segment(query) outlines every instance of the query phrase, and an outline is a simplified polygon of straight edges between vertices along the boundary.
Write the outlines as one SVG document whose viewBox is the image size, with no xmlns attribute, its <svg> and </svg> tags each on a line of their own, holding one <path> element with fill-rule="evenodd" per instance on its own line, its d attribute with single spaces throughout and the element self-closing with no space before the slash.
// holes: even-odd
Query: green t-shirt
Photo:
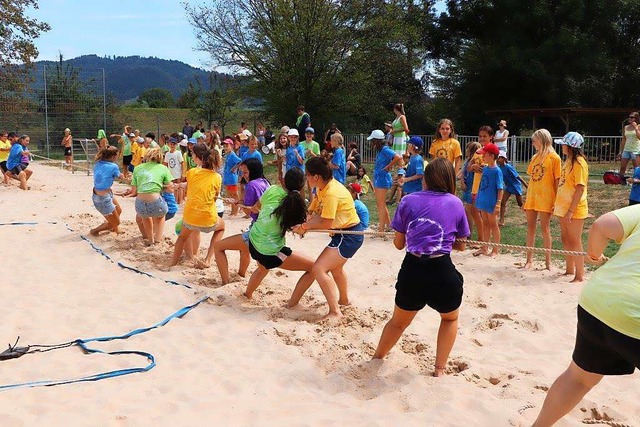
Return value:
<svg viewBox="0 0 640 427">
<path fill-rule="evenodd" d="M 127 156 L 132 155 L 131 146 L 131 141 L 126 134 L 122 134 L 121 138 L 123 142 L 123 147 L 122 152 L 123 156 Z"/>
<path fill-rule="evenodd" d="M 579 299 L 579 305 L 586 311 L 616 331 L 636 339 L 640 339 L 640 264 L 638 260 L 640 252 L 640 205 L 633 205 L 612 212 L 619 219 L 624 231 L 619 250 L 612 258 L 595 271 L 585 286 Z"/>
<path fill-rule="evenodd" d="M 318 143 L 314 140 L 313 140 L 309 143 L 308 144 L 306 140 L 300 142 L 300 145 L 303 149 L 305 153 L 305 162 L 310 158 L 312 157 L 310 156 L 306 156 L 307 149 L 308 150 L 309 150 L 317 156 L 321 155 L 320 154 L 320 148 L 319 143 Z"/>
<path fill-rule="evenodd" d="M 257 251 L 264 255 L 276 255 L 286 244 L 285 238 L 281 235 L 280 222 L 272 213 L 279 205 L 287 193 L 281 186 L 271 186 L 265 191 L 260 199 L 261 207 L 258 218 L 251 228 L 249 236 L 250 241 Z"/>
<path fill-rule="evenodd" d="M 174 180 L 168 168 L 162 164 L 151 162 L 147 163 L 143 163 L 135 167 L 132 178 L 131 185 L 137 187 L 137 193 L 161 193 L 164 185 Z"/>
</svg>

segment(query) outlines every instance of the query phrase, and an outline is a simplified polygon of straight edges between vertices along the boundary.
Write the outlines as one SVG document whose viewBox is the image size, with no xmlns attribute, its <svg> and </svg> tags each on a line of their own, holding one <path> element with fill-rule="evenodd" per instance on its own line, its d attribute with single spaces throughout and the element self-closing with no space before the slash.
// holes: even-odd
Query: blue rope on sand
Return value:
<svg viewBox="0 0 640 427">
<path fill-rule="evenodd" d="M 136 329 L 122 335 L 80 339 L 75 340 L 73 344 L 78 346 L 87 354 L 97 353 L 115 356 L 132 354 L 147 357 L 148 365 L 144 367 L 139 367 L 122 369 L 96 374 L 74 379 L 54 380 L 46 380 L 6 385 L 0 386 L 0 391 L 12 389 L 45 386 L 51 386 L 101 380 L 136 373 L 147 372 L 155 367 L 155 359 L 153 355 L 149 353 L 140 351 L 126 351 L 128 350 L 107 352 L 99 349 L 89 347 L 87 344 L 94 342 L 102 342 L 126 339 L 133 336 L 147 332 L 165 325 L 175 318 L 181 318 L 192 309 L 210 297 L 206 296 L 193 304 L 182 308 L 161 321 L 151 326 L 143 328 Z"/>
<path fill-rule="evenodd" d="M 135 350 L 106 352 L 95 348 L 90 348 L 87 344 L 94 342 L 102 342 L 125 339 L 165 325 L 175 318 L 181 318 L 191 310 L 209 298 L 208 294 L 195 303 L 182 308 L 161 321 L 149 327 L 136 329 L 120 336 L 107 336 L 84 339 L 78 339 L 66 344 L 61 344 L 60 349 L 69 345 L 77 345 L 87 354 L 97 353 L 116 356 L 130 354 L 146 357 L 149 364 L 144 367 L 129 368 L 106 372 L 73 379 L 57 380 L 46 380 L 6 385 L 0 385 L 0 391 L 12 389 L 45 386 L 51 386 L 99 380 L 148 371 L 155 367 L 155 357 L 150 353 Z M 181 286 L 191 289 L 190 285 L 171 280 L 166 280 L 157 278 L 151 274 L 115 261 L 103 250 L 86 237 L 81 235 L 81 239 L 85 241 L 97 252 L 108 260 L 116 263 L 119 267 L 153 278 L 161 280 L 166 284 Z M 7 225 L 38 225 L 38 222 L 13 222 L 9 223 L 0 223 L 0 226 Z M 71 232 L 76 232 L 66 223 L 65 228 Z M 32 346 L 36 347 L 56 347 L 54 346 Z M 55 222 L 48 222 L 48 224 L 58 224 Z"/>
</svg>

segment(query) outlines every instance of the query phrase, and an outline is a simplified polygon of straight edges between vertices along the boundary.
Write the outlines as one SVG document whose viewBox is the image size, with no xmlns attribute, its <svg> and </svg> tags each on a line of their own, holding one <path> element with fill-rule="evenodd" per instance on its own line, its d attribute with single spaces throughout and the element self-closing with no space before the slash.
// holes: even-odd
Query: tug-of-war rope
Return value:
<svg viewBox="0 0 640 427">
<path fill-rule="evenodd" d="M 465 239 L 456 239 L 456 242 L 459 242 L 469 244 L 476 244 L 486 246 L 490 246 L 503 248 L 527 252 L 538 252 L 556 254 L 560 255 L 581 256 L 587 255 L 586 252 L 573 251 L 547 248 L 522 246 L 473 240 Z M 395 232 L 366 231 L 344 230 L 318 229 L 310 229 L 306 232 L 341 234 L 352 234 L 376 236 L 383 236 L 395 235 Z"/>
</svg>

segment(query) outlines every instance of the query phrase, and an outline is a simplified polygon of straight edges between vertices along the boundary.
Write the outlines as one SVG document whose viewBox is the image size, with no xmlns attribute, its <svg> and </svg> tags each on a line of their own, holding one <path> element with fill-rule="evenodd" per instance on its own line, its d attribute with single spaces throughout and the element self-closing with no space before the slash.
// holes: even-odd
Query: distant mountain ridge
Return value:
<svg viewBox="0 0 640 427">
<path fill-rule="evenodd" d="M 85 55 L 63 61 L 63 65 L 70 64 L 75 68 L 96 71 L 100 69 L 105 69 L 105 84 L 107 93 L 112 92 L 118 101 L 123 101 L 135 98 L 146 89 L 157 87 L 167 89 L 177 98 L 196 77 L 207 87 L 210 73 L 217 75 L 219 81 L 231 79 L 232 75 L 202 70 L 177 60 L 169 60 L 152 57 L 129 56 L 125 57 L 101 57 L 93 55 Z M 37 73 L 41 73 L 43 65 L 51 66 L 55 65 L 57 61 L 39 61 L 35 63 Z"/>
</svg>

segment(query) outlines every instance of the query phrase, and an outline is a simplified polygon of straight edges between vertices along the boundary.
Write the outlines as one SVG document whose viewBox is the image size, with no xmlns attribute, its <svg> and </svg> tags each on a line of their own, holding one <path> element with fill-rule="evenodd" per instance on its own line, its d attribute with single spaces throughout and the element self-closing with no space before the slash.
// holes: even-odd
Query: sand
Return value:
<svg viewBox="0 0 640 427">
<path fill-rule="evenodd" d="M 35 163 L 30 192 L 0 185 L 0 222 L 33 221 L 38 225 L 0 226 L 3 245 L 3 314 L 0 326 L 0 343 L 12 343 L 19 334 L 21 344 L 56 344 L 76 339 L 119 334 L 151 325 L 208 294 L 209 300 L 168 325 L 131 338 L 94 345 L 104 350 L 138 350 L 154 354 L 157 365 L 152 371 L 93 382 L 0 391 L 0 426 L 47 425 L 163 426 L 168 425 L 312 425 L 527 426 L 534 420 L 552 380 L 569 364 L 575 333 L 575 307 L 582 285 L 569 284 L 561 269 L 522 271 L 522 255 L 502 254 L 497 260 L 473 257 L 470 250 L 452 255 L 465 280 L 465 295 L 461 311 L 459 334 L 444 378 L 432 378 L 438 315 L 429 309 L 422 311 L 384 362 L 369 361 L 393 305 L 395 278 L 403 256 L 389 241 L 367 238 L 362 249 L 347 265 L 352 305 L 344 310 L 346 316 L 339 326 L 314 323 L 327 309 L 316 283 L 296 311 L 283 308 L 299 275 L 276 270 L 269 275 L 250 302 L 241 296 L 247 280 L 234 275 L 232 283 L 221 287 L 216 267 L 198 270 L 187 264 L 163 272 L 159 268 L 172 252 L 174 218 L 166 224 L 165 241 L 153 248 L 143 246 L 134 222 L 133 199 L 120 199 L 124 209 L 122 235 L 107 234 L 89 238 L 113 259 L 157 276 L 153 279 L 121 268 L 96 252 L 82 237 L 102 220 L 91 204 L 92 177 Z M 0 362 L 0 385 L 52 379 L 66 379 L 130 367 L 147 366 L 144 356 L 84 355 L 76 346 Z M 605 378 L 558 426 L 583 426 L 582 420 L 606 419 L 637 426 L 640 415 L 638 371 L 630 376 Z M 316 234 L 303 239 L 288 237 L 289 246 L 314 257 L 322 251 L 329 238 Z M 248 220 L 235 218 L 227 220 L 227 236 L 247 227 Z M 167 285 L 161 278 L 190 284 L 193 288 Z M 229 256 L 232 274 L 237 270 L 237 254 Z"/>
</svg>

